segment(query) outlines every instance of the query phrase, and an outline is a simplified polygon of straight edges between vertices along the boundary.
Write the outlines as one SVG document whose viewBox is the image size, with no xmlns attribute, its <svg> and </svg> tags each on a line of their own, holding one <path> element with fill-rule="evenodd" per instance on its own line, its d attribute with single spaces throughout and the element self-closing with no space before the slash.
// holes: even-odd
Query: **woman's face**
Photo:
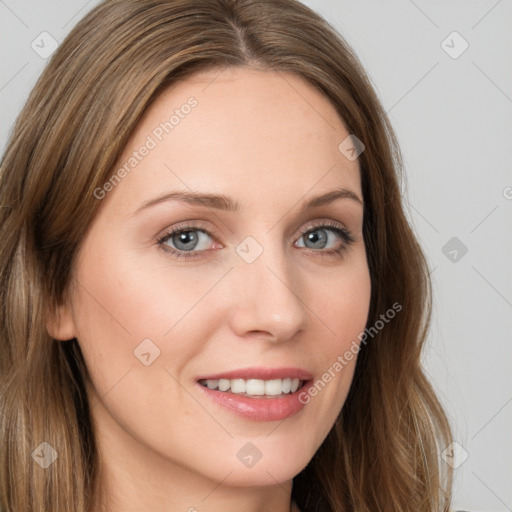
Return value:
<svg viewBox="0 0 512 512">
<path fill-rule="evenodd" d="M 328 99 L 296 75 L 237 68 L 194 75 L 164 91 L 146 112 L 115 168 L 111 182 L 95 193 L 102 203 L 77 256 L 69 305 L 63 309 L 57 338 L 77 337 L 93 382 L 88 391 L 99 441 L 107 463 L 125 463 L 136 456 L 137 468 L 146 472 L 157 465 L 161 471 L 175 471 L 237 486 L 273 484 L 289 480 L 306 466 L 332 427 L 346 399 L 357 358 L 339 362 L 365 329 L 370 299 L 370 281 L 362 232 L 363 206 L 358 162 L 337 147 L 350 135 Z"/>
</svg>

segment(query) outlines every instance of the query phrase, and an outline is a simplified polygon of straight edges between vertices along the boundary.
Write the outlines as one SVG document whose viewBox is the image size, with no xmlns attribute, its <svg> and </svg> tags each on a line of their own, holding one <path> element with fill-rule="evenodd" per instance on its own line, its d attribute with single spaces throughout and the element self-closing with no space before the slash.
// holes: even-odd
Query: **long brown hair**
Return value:
<svg viewBox="0 0 512 512">
<path fill-rule="evenodd" d="M 112 0 L 101 3 L 77 25 L 53 55 L 18 118 L 0 166 L 0 367 L 1 375 L 0 506 L 7 512 L 90 511 L 98 475 L 99 461 L 84 384 L 88 376 L 77 341 L 61 342 L 50 338 L 46 328 L 47 315 L 63 301 L 70 282 L 70 273 L 80 243 L 100 203 L 93 192 L 112 176 L 113 167 L 143 113 L 166 86 L 199 70 L 237 66 L 297 73 L 319 89 L 334 105 L 349 131 L 363 142 L 366 150 L 359 156 L 365 210 L 363 229 L 372 286 L 368 327 L 397 302 L 404 308 L 359 353 L 352 386 L 339 418 L 308 466 L 294 478 L 292 496 L 303 512 L 316 511 L 447 511 L 450 505 L 451 474 L 437 454 L 452 441 L 450 428 L 442 408 L 421 367 L 420 356 L 431 317 L 431 288 L 426 260 L 404 214 L 401 193 L 403 174 L 400 152 L 393 130 L 359 61 L 343 38 L 322 18 L 295 0 Z M 45 441 L 58 452 L 58 462 L 44 469 L 33 461 L 33 452 Z"/>
</svg>

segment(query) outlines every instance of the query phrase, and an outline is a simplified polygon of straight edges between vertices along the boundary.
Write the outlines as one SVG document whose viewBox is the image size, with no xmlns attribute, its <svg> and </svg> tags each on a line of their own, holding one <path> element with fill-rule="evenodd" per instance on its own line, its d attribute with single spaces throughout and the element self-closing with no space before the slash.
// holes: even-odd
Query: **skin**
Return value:
<svg viewBox="0 0 512 512">
<path fill-rule="evenodd" d="M 160 511 L 265 511 L 288 512 L 293 478 L 306 466 L 331 429 L 343 405 L 351 383 L 356 358 L 349 362 L 302 411 L 282 421 L 255 421 L 241 417 L 209 400 L 197 387 L 197 377 L 252 366 L 305 368 L 319 379 L 366 327 L 371 287 L 362 232 L 363 204 L 351 199 L 340 199 L 308 211 L 300 211 L 303 201 L 344 186 L 362 199 L 358 161 L 348 161 L 337 148 L 349 134 L 330 101 L 303 79 L 292 74 L 236 68 L 199 73 L 165 90 L 143 116 L 115 169 L 122 166 L 153 130 L 193 95 L 199 103 L 104 199 L 81 247 L 73 271 L 71 293 L 48 327 L 55 339 L 78 338 L 91 378 L 88 393 L 101 456 L 105 504 L 95 509 L 111 512 Z M 198 258 L 175 258 L 156 242 L 168 230 L 188 222 L 208 228 L 197 246 Z M 241 209 L 237 214 L 175 200 L 164 201 L 135 213 L 142 204 L 172 190 L 223 194 L 239 202 Z M 350 231 L 355 241 L 350 245 L 327 227 L 327 248 L 307 245 L 306 232 L 332 221 Z M 252 236 L 264 251 L 253 263 L 246 263 L 234 249 L 248 236 Z M 160 349 L 160 355 L 147 367 L 133 355 L 138 345 L 148 337 Z M 263 454 L 254 467 L 246 468 L 235 455 L 249 441 Z M 345 245 L 342 254 L 326 254 L 327 250 Z M 166 247 L 181 248 L 175 237 Z"/>
</svg>

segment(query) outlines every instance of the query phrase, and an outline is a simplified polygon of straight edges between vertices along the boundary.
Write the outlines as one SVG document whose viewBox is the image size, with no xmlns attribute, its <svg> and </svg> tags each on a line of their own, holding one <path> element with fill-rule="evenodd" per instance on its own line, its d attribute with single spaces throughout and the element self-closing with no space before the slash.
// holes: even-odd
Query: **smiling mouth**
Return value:
<svg viewBox="0 0 512 512">
<path fill-rule="evenodd" d="M 272 379 L 268 380 L 256 379 L 203 379 L 199 380 L 199 384 L 211 390 L 234 394 L 252 398 L 276 398 L 285 397 L 295 393 L 298 389 L 302 388 L 306 381 L 295 378 L 285 378 L 283 379 Z"/>
</svg>

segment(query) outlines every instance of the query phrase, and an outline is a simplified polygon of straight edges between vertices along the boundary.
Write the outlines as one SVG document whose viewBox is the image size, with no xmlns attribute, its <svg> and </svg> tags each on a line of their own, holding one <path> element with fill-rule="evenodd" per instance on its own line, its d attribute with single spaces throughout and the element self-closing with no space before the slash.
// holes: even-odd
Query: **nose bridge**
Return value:
<svg viewBox="0 0 512 512">
<path fill-rule="evenodd" d="M 261 243 L 251 236 L 243 240 L 236 248 L 238 259 L 235 270 L 239 278 L 238 283 L 237 303 L 234 308 L 233 325 L 234 330 L 241 336 L 252 331 L 263 333 L 276 341 L 283 341 L 290 338 L 308 324 L 307 309 L 300 296 L 300 285 L 299 276 L 293 267 L 292 262 L 285 252 L 281 239 L 277 236 L 260 236 Z"/>
</svg>

